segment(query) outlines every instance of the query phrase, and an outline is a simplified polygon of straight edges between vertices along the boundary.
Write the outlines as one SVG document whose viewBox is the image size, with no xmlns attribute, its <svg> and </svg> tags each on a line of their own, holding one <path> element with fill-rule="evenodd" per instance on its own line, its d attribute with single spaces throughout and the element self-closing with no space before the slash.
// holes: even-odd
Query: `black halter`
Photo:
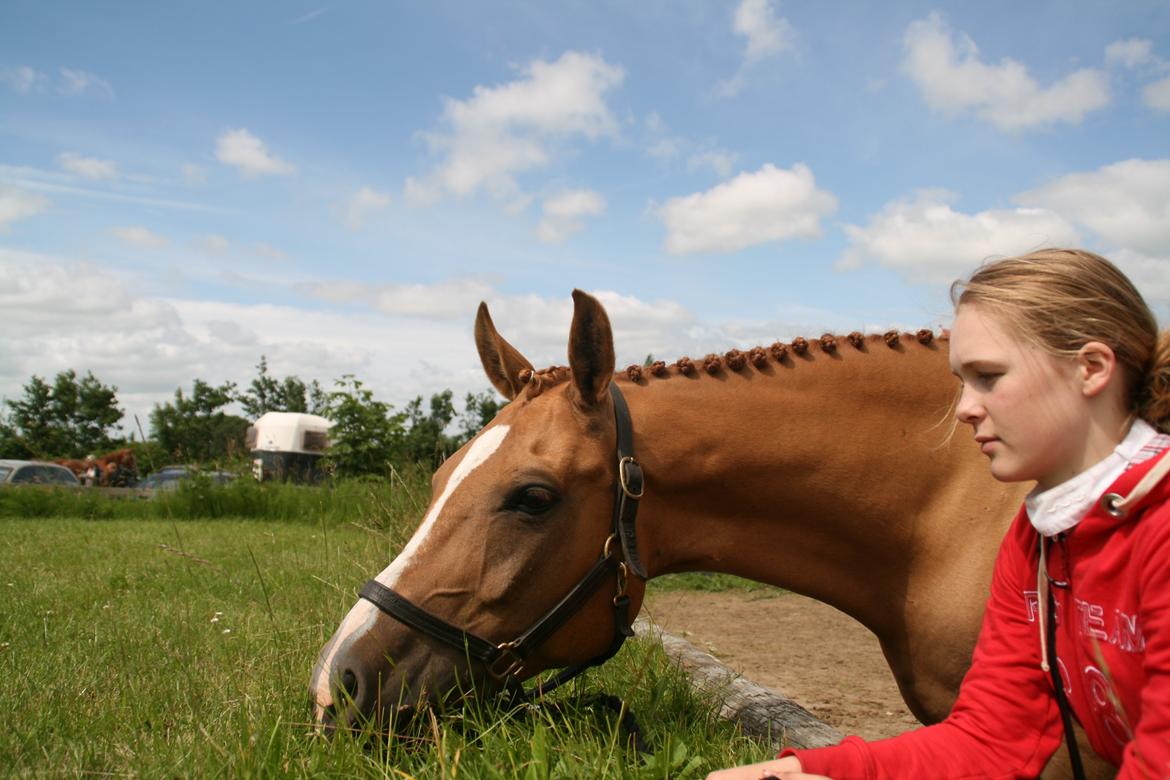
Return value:
<svg viewBox="0 0 1170 780">
<path fill-rule="evenodd" d="M 549 681 L 536 686 L 527 696 L 550 692 L 587 669 L 605 662 L 619 650 L 626 638 L 633 636 L 626 585 L 628 571 L 645 580 L 647 574 L 637 553 L 636 522 L 637 505 L 645 490 L 642 469 L 634 457 L 632 424 L 627 404 L 615 382 L 608 387 L 614 404 L 617 434 L 618 467 L 611 532 L 604 544 L 601 557 L 559 603 L 513 640 L 495 643 L 451 624 L 426 611 L 376 580 L 369 581 L 361 590 L 360 596 L 400 622 L 483 663 L 491 676 L 511 687 L 515 676 L 531 653 L 576 613 L 608 577 L 616 574 L 617 592 L 613 600 L 614 632 L 610 647 L 597 657 L 566 668 Z"/>
</svg>

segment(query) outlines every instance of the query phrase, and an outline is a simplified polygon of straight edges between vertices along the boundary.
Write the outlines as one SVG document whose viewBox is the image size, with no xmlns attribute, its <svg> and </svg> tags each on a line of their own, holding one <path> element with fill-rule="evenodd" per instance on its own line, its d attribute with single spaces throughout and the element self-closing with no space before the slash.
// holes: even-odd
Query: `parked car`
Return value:
<svg viewBox="0 0 1170 780">
<path fill-rule="evenodd" d="M 36 461 L 0 459 L 0 485 L 51 485 L 77 487 L 81 484 L 72 471 L 58 464 Z"/>
<path fill-rule="evenodd" d="M 196 474 L 209 478 L 214 485 L 224 485 L 232 481 L 235 477 L 234 473 L 223 471 L 211 471 L 201 472 L 187 466 L 168 466 L 150 474 L 139 481 L 135 487 L 141 490 L 151 491 L 158 490 L 176 490 L 182 482 L 190 479 Z"/>
</svg>

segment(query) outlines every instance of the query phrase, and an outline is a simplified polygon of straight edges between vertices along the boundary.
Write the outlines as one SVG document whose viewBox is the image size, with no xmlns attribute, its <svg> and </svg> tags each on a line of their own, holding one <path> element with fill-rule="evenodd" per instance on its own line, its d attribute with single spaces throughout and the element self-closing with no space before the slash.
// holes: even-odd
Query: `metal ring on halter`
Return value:
<svg viewBox="0 0 1170 780">
<path fill-rule="evenodd" d="M 603 549 L 603 559 L 609 559 L 613 554 L 613 545 L 618 542 L 618 534 L 611 534 L 606 540 Z"/>
<path fill-rule="evenodd" d="M 616 595 L 613 600 L 616 606 L 617 602 L 626 596 L 628 575 L 628 568 L 625 562 L 618 562 L 617 578 L 618 584 Z"/>
<path fill-rule="evenodd" d="M 645 488 L 644 477 L 639 490 L 636 494 L 630 489 L 628 481 L 628 473 L 627 468 L 629 464 L 632 464 L 640 469 L 640 465 L 634 457 L 630 456 L 624 456 L 619 461 L 619 484 L 624 494 L 629 498 L 637 500 L 643 497 Z"/>
</svg>

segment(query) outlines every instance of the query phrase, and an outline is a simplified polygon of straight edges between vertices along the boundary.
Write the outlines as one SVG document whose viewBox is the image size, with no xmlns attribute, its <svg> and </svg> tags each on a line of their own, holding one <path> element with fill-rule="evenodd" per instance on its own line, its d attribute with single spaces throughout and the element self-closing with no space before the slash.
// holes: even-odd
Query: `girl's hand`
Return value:
<svg viewBox="0 0 1170 780">
<path fill-rule="evenodd" d="M 820 775 L 811 775 L 803 773 L 799 760 L 794 755 L 783 758 L 711 772 L 707 776 L 707 780 L 764 780 L 768 778 L 778 778 L 778 780 L 830 780 Z"/>
</svg>

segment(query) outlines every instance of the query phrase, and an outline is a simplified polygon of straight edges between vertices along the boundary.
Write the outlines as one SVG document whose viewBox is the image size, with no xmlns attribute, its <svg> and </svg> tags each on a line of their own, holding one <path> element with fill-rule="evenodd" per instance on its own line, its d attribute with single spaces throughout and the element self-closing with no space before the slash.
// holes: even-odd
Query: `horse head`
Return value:
<svg viewBox="0 0 1170 780">
<path fill-rule="evenodd" d="M 326 731 L 374 719 L 383 724 L 400 709 L 449 701 L 453 696 L 496 691 L 548 669 L 595 661 L 615 652 L 642 600 L 642 581 L 626 575 L 614 506 L 626 505 L 615 485 L 625 470 L 618 462 L 614 399 L 609 390 L 614 368 L 613 334 L 603 306 L 591 296 L 576 290 L 568 348 L 569 366 L 538 371 L 497 332 L 485 304 L 480 305 L 475 328 L 476 345 L 489 380 L 510 401 L 488 425 L 437 470 L 432 479 L 432 499 L 420 525 L 400 554 L 362 590 L 362 595 L 320 653 L 310 682 L 316 720 Z"/>
</svg>

